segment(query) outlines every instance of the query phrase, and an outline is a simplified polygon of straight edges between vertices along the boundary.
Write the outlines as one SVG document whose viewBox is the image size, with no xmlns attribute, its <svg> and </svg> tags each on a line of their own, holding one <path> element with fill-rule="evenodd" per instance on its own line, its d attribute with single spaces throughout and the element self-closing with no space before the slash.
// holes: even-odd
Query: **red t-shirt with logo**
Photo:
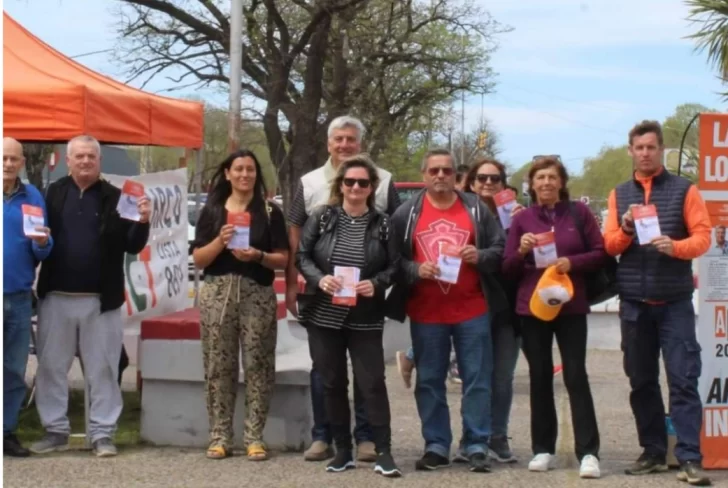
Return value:
<svg viewBox="0 0 728 488">
<path fill-rule="evenodd" d="M 420 279 L 413 288 L 407 304 L 407 313 L 412 321 L 421 323 L 442 324 L 455 324 L 472 319 L 487 312 L 488 307 L 482 291 L 478 272 L 472 265 L 462 262 L 456 285 L 436 280 Z M 413 235 L 414 253 L 413 258 L 415 262 L 420 263 L 428 261 L 437 263 L 439 253 L 439 243 L 443 241 L 461 247 L 475 244 L 475 236 L 472 221 L 466 209 L 458 199 L 450 208 L 443 210 L 435 208 L 426 196 L 423 200 L 422 211 Z"/>
</svg>

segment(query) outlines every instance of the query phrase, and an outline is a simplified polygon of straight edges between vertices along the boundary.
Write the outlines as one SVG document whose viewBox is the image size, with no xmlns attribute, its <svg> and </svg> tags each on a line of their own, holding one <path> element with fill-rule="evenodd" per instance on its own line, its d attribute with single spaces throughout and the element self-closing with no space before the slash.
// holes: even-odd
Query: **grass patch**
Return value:
<svg viewBox="0 0 728 488">
<path fill-rule="evenodd" d="M 138 391 L 122 391 L 124 407 L 118 422 L 118 426 L 114 441 L 119 446 L 133 447 L 141 444 L 140 429 L 141 398 Z M 44 434 L 35 403 L 20 411 L 18 427 L 16 433 L 20 441 L 25 445 L 38 441 Z M 69 396 L 68 413 L 72 434 L 85 434 L 84 403 L 84 390 L 71 390 Z M 72 448 L 83 448 L 85 439 L 81 437 L 72 437 L 68 440 Z"/>
</svg>

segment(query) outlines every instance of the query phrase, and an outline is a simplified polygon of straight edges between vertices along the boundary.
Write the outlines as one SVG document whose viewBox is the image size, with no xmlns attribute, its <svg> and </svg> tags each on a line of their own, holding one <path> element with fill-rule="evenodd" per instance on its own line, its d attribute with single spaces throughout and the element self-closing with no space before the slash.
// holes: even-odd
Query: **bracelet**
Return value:
<svg viewBox="0 0 728 488">
<path fill-rule="evenodd" d="M 265 252 L 261 251 L 259 257 L 257 261 L 258 263 L 262 263 L 265 256 Z"/>
</svg>

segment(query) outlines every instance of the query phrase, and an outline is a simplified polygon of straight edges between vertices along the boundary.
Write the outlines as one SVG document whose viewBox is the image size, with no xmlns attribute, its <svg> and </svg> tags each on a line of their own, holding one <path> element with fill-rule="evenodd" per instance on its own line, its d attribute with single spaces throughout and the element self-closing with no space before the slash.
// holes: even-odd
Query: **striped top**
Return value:
<svg viewBox="0 0 728 488">
<path fill-rule="evenodd" d="M 330 261 L 331 267 L 338 266 L 356 267 L 361 269 L 365 266 L 364 245 L 366 232 L 369 219 L 369 212 L 359 217 L 353 218 L 342 212 L 336 227 L 336 240 Z M 358 330 L 375 330 L 383 328 L 383 320 L 368 324 L 351 323 L 347 320 L 351 307 L 333 304 L 331 295 L 323 293 L 317 293 L 314 301 L 310 307 L 306 309 L 304 320 L 316 326 L 339 329 L 343 327 Z"/>
</svg>

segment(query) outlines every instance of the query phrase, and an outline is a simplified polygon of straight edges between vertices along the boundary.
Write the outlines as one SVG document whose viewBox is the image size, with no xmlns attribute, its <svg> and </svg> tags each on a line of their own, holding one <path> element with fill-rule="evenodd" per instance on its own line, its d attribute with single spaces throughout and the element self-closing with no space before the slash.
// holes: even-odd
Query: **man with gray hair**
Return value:
<svg viewBox="0 0 728 488">
<path fill-rule="evenodd" d="M 286 297 L 287 308 L 294 316 L 298 316 L 297 298 L 299 287 L 299 278 L 295 263 L 302 229 L 308 218 L 316 207 L 328 203 L 331 183 L 335 178 L 338 167 L 343 160 L 361 152 L 361 142 L 366 130 L 361 121 L 354 117 L 346 115 L 335 118 L 328 127 L 328 150 L 330 157 L 323 166 L 304 175 L 301 179 L 289 210 L 289 226 L 290 259 L 286 277 L 287 288 Z M 332 434 L 325 410 L 324 399 L 324 386 L 315 364 L 311 372 L 312 405 L 314 418 L 314 426 L 312 430 L 312 444 L 304 454 L 305 459 L 311 461 L 321 461 L 334 456 L 331 448 Z M 354 393 L 356 424 L 354 435 L 357 445 L 357 460 L 364 462 L 375 462 L 376 458 L 371 428 L 368 424 L 362 398 L 354 377 Z M 394 213 L 400 202 L 390 173 L 378 167 L 379 185 L 376 191 L 376 209 L 390 215 Z"/>
<path fill-rule="evenodd" d="M 116 209 L 122 191 L 100 177 L 101 150 L 99 142 L 91 136 L 84 135 L 73 138 L 67 145 L 67 161 L 70 174 L 51 184 L 47 190 L 46 203 L 54 248 L 42 266 L 38 282 L 39 310 L 37 353 L 38 358 L 36 403 L 41 422 L 46 432 L 43 438 L 30 447 L 31 452 L 41 454 L 67 449 L 70 426 L 67 415 L 68 399 L 68 372 L 78 349 L 90 395 L 89 433 L 95 454 L 99 457 L 115 456 L 117 452 L 112 440 L 123 405 L 117 377 L 123 334 L 121 307 L 125 302 L 123 265 L 125 253 L 138 254 L 145 246 L 149 236 L 150 201 L 145 195 L 138 200 L 139 222 L 122 219 Z"/>
</svg>

